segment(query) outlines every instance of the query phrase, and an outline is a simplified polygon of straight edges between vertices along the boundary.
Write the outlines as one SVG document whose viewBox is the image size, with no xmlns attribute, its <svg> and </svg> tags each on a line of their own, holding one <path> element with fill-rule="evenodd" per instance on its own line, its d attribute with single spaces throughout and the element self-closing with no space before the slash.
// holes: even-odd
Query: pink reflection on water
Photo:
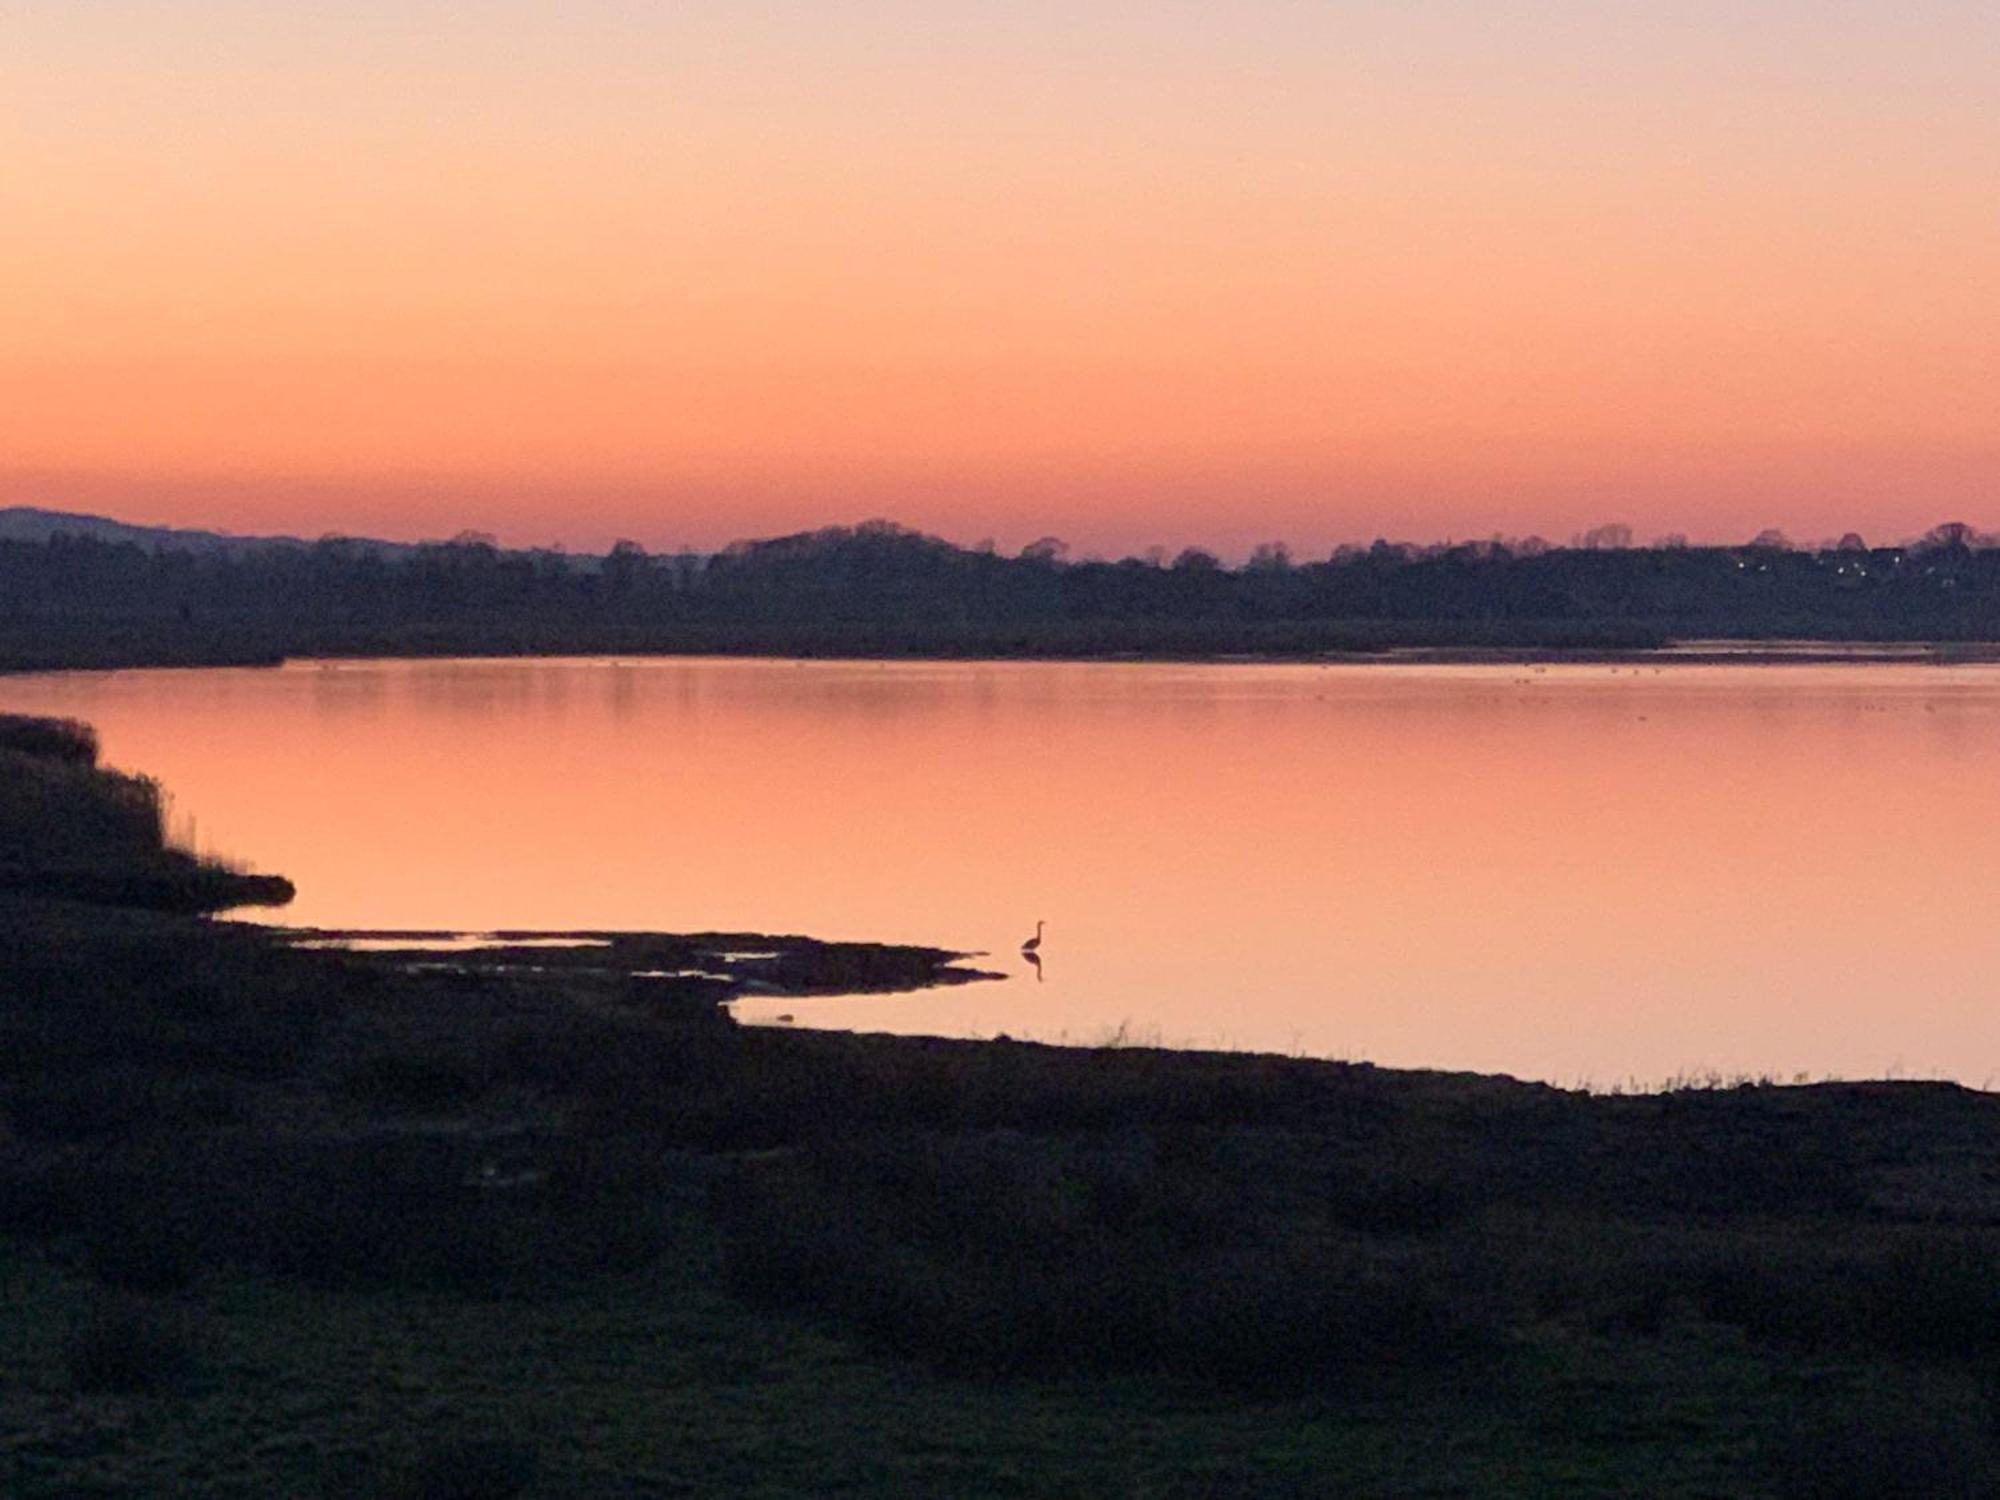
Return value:
<svg viewBox="0 0 2000 1500">
<path fill-rule="evenodd" d="M 204 845 L 294 877 L 301 895 L 278 921 L 350 928 L 755 930 L 930 943 L 991 953 L 1013 982 L 899 997 L 781 1003 L 800 1023 L 956 1034 L 1234 1046 L 1605 1083 L 1698 1070 L 1987 1078 L 2000 1071 L 2000 924 L 2000 668 L 1973 666 L 1368 667 L 814 663 L 668 660 L 298 664 L 284 669 L 122 673 L 0 680 L 0 707 L 72 714 L 97 723 L 112 761 L 158 775 Z M 1016 950 L 1039 916 L 1049 920 L 1040 984 Z"/>
</svg>

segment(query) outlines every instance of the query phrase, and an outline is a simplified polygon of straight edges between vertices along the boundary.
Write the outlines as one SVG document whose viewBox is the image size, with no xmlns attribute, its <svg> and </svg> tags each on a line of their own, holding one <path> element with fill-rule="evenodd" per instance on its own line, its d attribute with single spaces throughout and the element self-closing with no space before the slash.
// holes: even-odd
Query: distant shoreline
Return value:
<svg viewBox="0 0 2000 1500">
<path fill-rule="evenodd" d="M 533 661 L 626 659 L 638 661 L 759 660 L 803 662 L 1233 666 L 1284 665 L 1365 666 L 1813 666 L 1924 665 L 1941 667 L 2000 664 L 2000 642 L 1704 639 L 1641 647 L 1386 646 L 1372 649 L 1248 652 L 1114 652 L 788 651 L 756 645 L 738 649 L 711 645 L 673 650 L 591 648 L 539 650 L 405 649 L 271 655 L 219 652 L 192 658 L 172 654 L 116 653 L 54 663 L 0 661 L 0 678 L 96 672 L 271 668 L 339 662 Z"/>
<path fill-rule="evenodd" d="M 1721 659 L 1735 662 L 2000 661 L 2000 539 L 1951 523 L 1908 545 L 1866 548 L 1855 538 L 1807 552 L 1768 536 L 1742 547 L 1463 544 L 1422 547 L 1386 542 L 1305 561 L 1274 545 L 1237 568 L 1195 548 L 1175 557 L 1070 560 L 1052 537 L 1011 559 L 879 521 L 733 544 L 719 553 L 654 556 L 631 546 L 586 564 L 558 553 L 506 551 L 478 534 L 394 552 L 354 542 L 203 548 L 64 535 L 0 545 L 0 670 L 274 664 L 287 659 L 656 655 L 878 660 L 1635 664 Z"/>
</svg>

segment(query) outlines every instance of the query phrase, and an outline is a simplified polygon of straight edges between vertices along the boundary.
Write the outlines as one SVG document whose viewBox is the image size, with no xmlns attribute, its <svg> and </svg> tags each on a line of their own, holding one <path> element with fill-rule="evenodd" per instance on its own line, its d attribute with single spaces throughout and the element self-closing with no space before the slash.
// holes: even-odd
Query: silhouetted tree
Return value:
<svg viewBox="0 0 2000 1500">
<path fill-rule="evenodd" d="M 626 598 L 636 590 L 650 567 L 650 559 L 644 547 L 636 541 L 621 539 L 615 542 L 605 560 L 604 570 L 608 590 L 614 597 Z"/>
<path fill-rule="evenodd" d="M 183 550 L 59 533 L 45 542 L 0 542 L 0 667 L 269 659 L 285 655 L 634 650 L 1071 653 L 1328 649 L 1400 643 L 1643 643 L 1679 636 L 2000 639 L 2000 548 L 1962 521 L 1935 528 L 1912 547 L 1866 550 L 1858 536 L 1842 537 L 1838 552 L 1782 550 L 1775 532 L 1742 547 L 1552 548 L 1535 537 L 1418 548 L 1384 539 L 1303 564 L 1272 544 L 1235 569 L 1201 548 L 1185 548 L 1163 569 L 1158 557 L 1068 562 L 1058 540 L 1046 537 L 1015 558 L 965 548 L 882 521 L 733 544 L 711 557 L 687 549 L 658 560 L 630 542 L 600 559 L 567 557 L 554 549 L 504 550 L 481 534 L 413 547 L 337 539 L 230 550 Z"/>
<path fill-rule="evenodd" d="M 1963 522 L 1948 522 L 1933 527 L 1913 544 L 1912 551 L 1926 553 L 1953 550 L 1970 550 L 1982 543 L 1983 538 L 1973 527 Z"/>
<path fill-rule="evenodd" d="M 1593 528 L 1581 534 L 1575 543 L 1582 550 L 1623 550 L 1631 547 L 1633 540 L 1633 529 L 1624 523 L 1607 523 Z"/>
</svg>

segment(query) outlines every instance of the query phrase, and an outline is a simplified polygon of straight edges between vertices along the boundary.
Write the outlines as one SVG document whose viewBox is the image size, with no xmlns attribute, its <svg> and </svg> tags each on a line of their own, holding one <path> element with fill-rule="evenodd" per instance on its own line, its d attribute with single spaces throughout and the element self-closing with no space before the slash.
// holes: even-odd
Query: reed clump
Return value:
<svg viewBox="0 0 2000 1500">
<path fill-rule="evenodd" d="M 100 904 L 196 913 L 254 904 L 282 904 L 294 894 L 290 883 L 278 877 L 252 875 L 171 846 L 166 836 L 164 796 L 155 781 L 99 766 L 97 737 L 88 726 L 65 720 L 0 715 L 0 888 Z"/>
</svg>

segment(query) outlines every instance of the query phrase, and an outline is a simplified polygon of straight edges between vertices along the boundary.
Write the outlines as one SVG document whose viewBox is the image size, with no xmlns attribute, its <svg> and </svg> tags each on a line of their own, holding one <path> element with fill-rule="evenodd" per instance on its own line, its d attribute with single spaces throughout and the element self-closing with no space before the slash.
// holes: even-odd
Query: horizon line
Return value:
<svg viewBox="0 0 2000 1500">
<path fill-rule="evenodd" d="M 839 531 L 857 533 L 877 528 L 938 541 L 960 550 L 1023 558 L 1054 545 L 1042 554 L 1057 561 L 1081 563 L 1144 561 L 1159 564 L 1196 552 L 1226 563 L 1281 555 L 1292 564 L 1325 561 L 1382 546 L 1428 553 L 1489 546 L 1515 553 L 1549 551 L 1634 551 L 1770 549 L 1810 553 L 1846 550 L 1910 550 L 1932 541 L 1983 548 L 2000 546 L 2000 532 L 1989 532 L 1962 520 L 1942 521 L 1920 534 L 1871 543 L 1856 529 L 1823 539 L 1795 539 L 1779 527 L 1768 527 L 1741 541 L 1698 539 L 1671 528 L 1643 541 L 1628 522 L 1606 522 L 1559 539 L 1536 533 L 1493 533 L 1425 539 L 1384 535 L 1338 542 L 1321 553 L 1302 554 L 1278 537 L 1254 544 L 1240 556 L 1195 542 L 1176 547 L 1153 544 L 1116 556 L 1094 549 L 1075 552 L 1055 533 L 1045 533 L 1011 553 L 1002 553 L 991 536 L 969 542 L 883 515 L 736 537 L 716 547 L 660 547 L 622 537 L 601 548 L 555 540 L 544 544 L 505 541 L 496 533 L 468 526 L 449 536 L 403 536 L 331 530 L 312 535 L 296 532 L 239 532 L 220 526 L 130 520 L 103 512 L 69 510 L 47 505 L 15 504 L 0 506 L 0 516 L 29 515 L 171 536 L 208 537 L 237 544 L 311 544 L 340 541 L 414 548 L 484 543 L 501 551 L 603 557 L 628 544 L 649 556 L 718 556 L 737 548 Z"/>
</svg>

